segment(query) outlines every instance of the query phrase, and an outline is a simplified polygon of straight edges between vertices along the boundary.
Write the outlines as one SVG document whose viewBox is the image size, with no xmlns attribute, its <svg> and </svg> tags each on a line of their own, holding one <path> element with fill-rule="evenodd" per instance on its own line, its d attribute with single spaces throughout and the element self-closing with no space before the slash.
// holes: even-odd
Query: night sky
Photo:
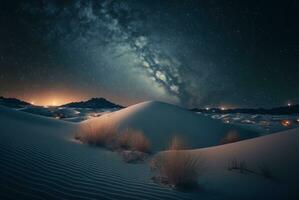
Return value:
<svg viewBox="0 0 299 200">
<path fill-rule="evenodd" d="M 128 105 L 147 100 L 160 100 L 188 107 L 224 106 L 231 107 L 270 107 L 287 104 L 288 102 L 299 103 L 299 1 L 295 0 L 274 1 L 266 0 L 231 1 L 215 0 L 130 0 L 126 1 L 86 0 L 53 1 L 49 0 L 24 1 L 0 0 L 0 96 L 15 97 L 38 104 L 61 104 L 69 101 L 82 100 L 92 97 L 104 97 L 119 104 Z"/>
</svg>

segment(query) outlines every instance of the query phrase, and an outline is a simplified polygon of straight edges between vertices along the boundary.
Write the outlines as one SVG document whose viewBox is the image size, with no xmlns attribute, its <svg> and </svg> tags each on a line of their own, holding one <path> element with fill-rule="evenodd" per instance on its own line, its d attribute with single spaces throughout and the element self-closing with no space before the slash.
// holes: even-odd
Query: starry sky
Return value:
<svg viewBox="0 0 299 200">
<path fill-rule="evenodd" d="M 288 102 L 299 103 L 299 0 L 267 1 L 253 0 L 244 1 L 234 0 L 125 0 L 37 0 L 28 1 L 0 0 L 0 95 L 18 98 L 41 105 L 50 104 L 61 104 L 71 101 L 83 100 L 92 97 L 104 97 L 119 104 L 128 105 L 147 100 L 158 100 L 180 105 L 188 108 L 212 106 L 243 107 L 270 107 L 287 104 Z"/>
</svg>

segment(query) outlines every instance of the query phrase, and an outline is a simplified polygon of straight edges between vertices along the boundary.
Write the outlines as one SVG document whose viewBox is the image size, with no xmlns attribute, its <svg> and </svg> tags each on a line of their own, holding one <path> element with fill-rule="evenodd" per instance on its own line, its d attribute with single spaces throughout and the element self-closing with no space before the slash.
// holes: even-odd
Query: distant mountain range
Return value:
<svg viewBox="0 0 299 200">
<path fill-rule="evenodd" d="M 222 114 L 235 113 L 258 114 L 280 115 L 299 114 L 299 104 L 295 105 L 266 109 L 264 108 L 242 108 L 230 109 L 222 110 L 218 108 L 202 109 L 197 108 L 191 109 L 190 110 L 194 112 L 211 113 L 217 113 Z M 79 108 L 103 109 L 113 108 L 116 108 L 121 109 L 119 108 L 125 108 L 122 106 L 109 101 L 104 98 L 92 98 L 86 101 L 77 102 L 73 102 L 66 104 L 60 106 L 60 107 Z M 32 106 L 30 103 L 20 100 L 16 98 L 8 98 L 1 96 L 0 97 L 0 105 L 13 108 L 22 108 L 28 106 Z"/>
<path fill-rule="evenodd" d="M 290 105 L 292 106 L 278 107 L 269 109 L 261 108 L 244 108 L 228 109 L 224 110 L 217 108 L 204 109 L 200 109 L 196 108 L 190 110 L 196 112 L 209 113 L 217 113 L 221 114 L 236 113 L 255 114 L 260 114 L 279 115 L 284 115 L 295 114 L 299 114 L 299 105 Z"/>
<path fill-rule="evenodd" d="M 0 105 L 7 106 L 5 107 L 18 108 L 22 108 L 22 107 L 31 105 L 30 103 L 23 101 L 20 100 L 15 98 L 6 98 L 2 96 L 0 96 Z"/>
<path fill-rule="evenodd" d="M 97 109 L 120 108 L 124 108 L 123 106 L 113 103 L 109 101 L 104 98 L 92 98 L 86 101 L 68 103 L 60 106 L 60 107 L 79 108 L 88 108 Z M 33 105 L 29 103 L 15 98 L 8 98 L 1 96 L 0 97 L 0 105 L 13 108 L 22 108 L 26 106 L 31 106 Z"/>
<path fill-rule="evenodd" d="M 63 107 L 81 108 L 89 108 L 98 109 L 115 108 L 123 108 L 123 106 L 116 104 L 113 103 L 109 101 L 104 98 L 92 98 L 86 101 L 77 102 L 73 102 L 60 106 Z"/>
</svg>

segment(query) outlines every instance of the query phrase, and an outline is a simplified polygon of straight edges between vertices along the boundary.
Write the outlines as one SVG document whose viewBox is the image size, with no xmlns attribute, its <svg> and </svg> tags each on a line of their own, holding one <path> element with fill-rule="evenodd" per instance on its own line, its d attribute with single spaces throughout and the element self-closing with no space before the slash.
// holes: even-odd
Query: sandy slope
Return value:
<svg viewBox="0 0 299 200">
<path fill-rule="evenodd" d="M 6 108 L 0 107 L 0 200 L 9 199 L 82 199 L 193 199 L 199 195 L 195 194 L 182 193 L 155 184 L 150 180 L 151 174 L 147 165 L 143 164 L 134 165 L 124 163 L 118 154 L 101 149 L 80 144 L 72 141 L 71 139 L 76 128 L 76 124 L 61 121 L 12 110 Z"/>
<path fill-rule="evenodd" d="M 204 183 L 219 192 L 236 197 L 244 198 L 244 193 L 250 199 L 262 198 L 269 199 L 295 199 L 299 197 L 299 175 L 298 171 L 299 167 L 299 128 L 290 130 L 270 135 L 264 136 L 235 143 L 213 147 L 188 151 L 194 154 L 203 157 L 205 169 L 205 172 L 201 182 L 205 182 L 202 180 L 208 180 Z M 229 171 L 227 169 L 231 160 L 245 161 L 248 169 L 252 170 L 257 173 L 251 173 L 241 174 L 236 171 Z M 268 179 L 258 174 L 261 173 L 260 166 L 267 166 L 270 170 L 273 176 L 273 179 Z"/>
<path fill-rule="evenodd" d="M 222 138 L 231 130 L 235 130 L 244 138 L 256 137 L 258 134 L 255 130 L 245 129 L 246 128 L 223 123 L 219 120 L 213 119 L 203 116 L 197 114 L 173 105 L 155 101 L 150 101 L 137 104 L 113 113 L 108 114 L 84 122 L 81 124 L 92 124 L 97 132 L 101 132 L 101 130 L 116 126 L 120 130 L 124 130 L 127 128 L 133 128 L 138 130 L 142 130 L 151 141 L 153 150 L 163 150 L 168 146 L 169 142 L 174 135 L 180 135 L 187 141 L 191 148 L 206 147 L 219 144 Z"/>
<path fill-rule="evenodd" d="M 202 191 L 197 193 L 191 193 L 175 191 L 167 187 L 155 184 L 149 179 L 152 175 L 147 164 L 139 164 L 133 165 L 122 162 L 120 157 L 115 153 L 73 142 L 71 139 L 76 128 L 76 124 L 60 121 L 11 110 L 0 107 L 0 199 L 207 199 L 287 199 L 291 199 L 291 194 L 295 198 L 298 180 L 298 145 L 299 130 L 297 129 L 231 144 L 189 151 L 197 155 L 201 154 L 205 161 L 205 170 L 199 181 Z M 227 170 L 227 161 L 233 158 L 247 161 L 249 168 L 255 169 L 257 164 L 263 162 L 268 165 L 278 180 L 273 181 L 257 175 L 248 174 L 246 175 Z"/>
</svg>

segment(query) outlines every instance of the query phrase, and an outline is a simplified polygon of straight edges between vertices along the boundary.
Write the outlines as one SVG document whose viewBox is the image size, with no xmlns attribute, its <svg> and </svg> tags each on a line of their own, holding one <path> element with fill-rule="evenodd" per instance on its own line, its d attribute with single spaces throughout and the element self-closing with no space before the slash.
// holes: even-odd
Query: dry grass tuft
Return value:
<svg viewBox="0 0 299 200">
<path fill-rule="evenodd" d="M 141 131 L 131 129 L 127 129 L 125 132 L 121 133 L 114 127 L 107 127 L 103 128 L 100 126 L 95 127 L 95 125 L 91 123 L 86 123 L 81 126 L 79 133 L 75 135 L 75 139 L 77 139 L 83 142 L 88 144 L 101 146 L 107 148 L 111 150 L 125 150 L 138 151 L 146 153 L 150 153 L 150 142 Z"/>
<path fill-rule="evenodd" d="M 239 172 L 243 174 L 248 173 L 255 173 L 254 171 L 249 169 L 245 161 L 244 160 L 240 161 L 237 160 L 237 159 L 233 159 L 229 161 L 228 165 L 228 169 L 229 171 L 233 171 L 234 170 Z"/>
<path fill-rule="evenodd" d="M 172 150 L 167 152 L 162 153 L 155 156 L 151 163 L 151 170 L 159 173 L 159 178 L 160 182 L 171 185 L 175 187 L 185 189 L 197 187 L 197 180 L 203 169 L 203 164 L 201 156 L 191 153 L 187 151 L 177 150 Z M 173 140 L 172 145 L 170 145 L 170 149 L 176 147 L 177 141 L 176 136 Z"/>
<path fill-rule="evenodd" d="M 239 161 L 235 159 L 231 159 L 228 164 L 228 168 L 226 168 L 230 171 L 235 171 L 244 174 L 253 174 L 262 176 L 265 178 L 270 179 L 274 181 L 278 181 L 278 179 L 277 178 L 273 176 L 272 170 L 265 164 L 264 163 L 259 165 L 258 166 L 257 170 L 255 170 L 249 169 L 245 161 Z"/>
<path fill-rule="evenodd" d="M 109 149 L 115 149 L 117 145 L 117 132 L 116 128 L 110 127 L 105 129 L 97 128 L 99 127 L 96 128 L 94 124 L 90 123 L 84 123 L 80 128 L 80 130 L 78 134 L 76 134 L 75 138 L 78 139 L 84 143 L 101 146 L 105 147 Z"/>
<path fill-rule="evenodd" d="M 150 151 L 150 143 L 149 141 L 141 131 L 131 129 L 127 129 L 126 131 L 119 136 L 118 141 L 119 147 L 126 150 L 141 151 L 139 152 L 149 153 Z"/>
<path fill-rule="evenodd" d="M 129 150 L 130 148 L 130 144 L 129 146 L 131 135 L 127 129 L 126 131 L 120 134 L 118 138 L 118 143 L 120 148 L 125 150 Z"/>
</svg>

